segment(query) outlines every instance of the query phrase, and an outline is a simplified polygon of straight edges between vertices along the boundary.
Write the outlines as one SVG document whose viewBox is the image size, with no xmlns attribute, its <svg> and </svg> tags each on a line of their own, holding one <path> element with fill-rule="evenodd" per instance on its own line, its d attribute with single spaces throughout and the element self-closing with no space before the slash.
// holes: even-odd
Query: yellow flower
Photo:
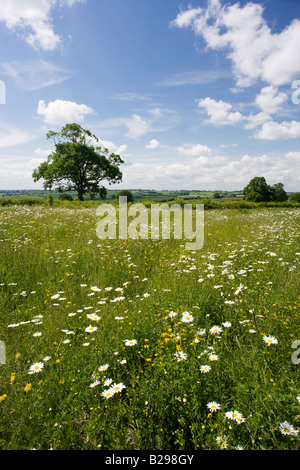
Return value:
<svg viewBox="0 0 300 470">
<path fill-rule="evenodd" d="M 13 383 L 15 380 L 15 373 L 12 373 L 11 376 L 10 380 L 10 384 L 14 384 Z"/>
<path fill-rule="evenodd" d="M 0 397 L 0 402 L 4 401 L 4 399 L 8 396 L 5 394 L 1 396 Z"/>
<path fill-rule="evenodd" d="M 16 360 L 17 359 L 22 355 L 19 353 L 17 353 L 15 356 Z"/>
<path fill-rule="evenodd" d="M 26 392 L 26 393 L 30 391 L 32 386 L 31 387 L 31 383 L 27 384 L 24 388 L 24 392 Z"/>
</svg>

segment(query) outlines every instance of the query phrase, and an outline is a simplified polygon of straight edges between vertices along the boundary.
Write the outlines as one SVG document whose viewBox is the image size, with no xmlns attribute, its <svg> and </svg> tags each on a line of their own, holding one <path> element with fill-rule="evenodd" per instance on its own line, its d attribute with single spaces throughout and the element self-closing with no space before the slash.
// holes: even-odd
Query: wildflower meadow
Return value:
<svg viewBox="0 0 300 470">
<path fill-rule="evenodd" d="M 182 239 L 99 239 L 96 233 L 97 215 L 94 207 L 18 206 L 0 207 L 0 337 L 6 355 L 0 366 L 0 448 L 10 450 L 228 450 L 300 450 L 300 351 L 299 242 L 300 208 L 213 209 L 205 211 L 205 236 L 202 250 L 188 251 Z"/>
</svg>

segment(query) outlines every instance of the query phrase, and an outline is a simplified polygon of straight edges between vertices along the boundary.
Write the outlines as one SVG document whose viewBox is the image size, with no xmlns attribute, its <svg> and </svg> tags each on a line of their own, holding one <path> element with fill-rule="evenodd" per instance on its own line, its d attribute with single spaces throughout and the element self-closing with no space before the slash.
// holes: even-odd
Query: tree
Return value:
<svg viewBox="0 0 300 470">
<path fill-rule="evenodd" d="M 298 192 L 299 193 L 295 193 L 291 196 L 290 201 L 292 202 L 296 202 L 300 203 L 300 193 Z"/>
<path fill-rule="evenodd" d="M 270 199 L 270 187 L 268 186 L 264 177 L 254 177 L 243 190 L 244 200 L 248 201 L 257 202 L 262 202 L 269 201 Z"/>
<path fill-rule="evenodd" d="M 122 173 L 119 167 L 124 162 L 119 155 L 112 153 L 109 156 L 109 149 L 103 149 L 99 146 L 91 145 L 99 142 L 99 139 L 88 130 L 83 129 L 79 124 L 68 124 L 59 132 L 50 131 L 46 135 L 47 139 L 53 139 L 55 146 L 55 150 L 48 157 L 47 161 L 43 162 L 38 168 L 34 170 L 32 176 L 35 182 L 44 178 L 44 189 L 51 189 L 55 185 L 59 192 L 72 191 L 77 191 L 79 200 L 83 200 L 86 193 L 92 196 L 99 194 L 101 198 L 105 198 L 107 192 L 104 186 L 100 184 L 103 180 L 107 180 L 110 184 L 122 181 Z"/>
<path fill-rule="evenodd" d="M 127 197 L 127 202 L 129 203 L 131 202 L 132 204 L 134 200 L 131 191 L 127 190 L 121 190 L 118 195 L 118 197 L 123 196 Z"/>
<path fill-rule="evenodd" d="M 284 185 L 280 182 L 275 184 L 272 186 L 268 185 L 264 177 L 254 177 L 243 190 L 244 200 L 255 202 L 266 202 L 270 201 L 279 202 L 285 202 L 288 198 L 287 194 L 284 189 Z"/>
<path fill-rule="evenodd" d="M 288 198 L 287 194 L 284 189 L 284 185 L 280 182 L 275 184 L 271 187 L 271 200 L 278 202 L 283 202 L 288 200 Z"/>
</svg>

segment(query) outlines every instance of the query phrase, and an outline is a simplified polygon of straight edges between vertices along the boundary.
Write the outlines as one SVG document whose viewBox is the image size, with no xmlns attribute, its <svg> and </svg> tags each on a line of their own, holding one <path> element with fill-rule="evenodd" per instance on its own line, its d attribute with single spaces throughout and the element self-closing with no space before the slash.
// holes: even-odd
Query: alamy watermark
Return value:
<svg viewBox="0 0 300 470">
<path fill-rule="evenodd" d="M 4 104 L 5 106 L 6 102 L 6 85 L 4 81 L 0 80 L 0 104 Z"/>
<path fill-rule="evenodd" d="M 2 341 L 0 341 L 0 365 L 2 364 L 6 364 L 6 350 L 5 343 Z"/>
<path fill-rule="evenodd" d="M 191 204 L 180 205 L 175 203 L 170 206 L 167 204 L 152 204 L 149 209 L 141 203 L 137 203 L 133 204 L 128 207 L 126 195 L 119 198 L 119 204 L 118 208 L 111 204 L 102 204 L 98 206 L 96 213 L 101 218 L 97 224 L 96 230 L 97 236 L 101 239 L 125 239 L 128 237 L 132 239 L 150 239 L 154 240 L 163 239 L 170 239 L 173 232 L 173 239 L 186 240 L 185 249 L 190 250 L 201 250 L 204 244 L 204 204 L 197 204 L 194 211 Z"/>
<path fill-rule="evenodd" d="M 293 104 L 294 104 L 298 105 L 300 102 L 300 80 L 296 80 L 292 82 L 292 88 L 297 90 L 292 93 L 292 100 Z"/>
</svg>

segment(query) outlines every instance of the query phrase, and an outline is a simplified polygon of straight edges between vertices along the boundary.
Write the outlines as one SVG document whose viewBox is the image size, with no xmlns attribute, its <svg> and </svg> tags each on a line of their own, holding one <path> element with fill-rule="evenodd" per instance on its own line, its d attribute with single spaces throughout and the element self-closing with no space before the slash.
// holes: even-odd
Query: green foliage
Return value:
<svg viewBox="0 0 300 470">
<path fill-rule="evenodd" d="M 118 198 L 123 196 L 127 197 L 127 203 L 133 203 L 134 201 L 133 195 L 131 191 L 127 190 L 121 190 L 118 194 Z"/>
<path fill-rule="evenodd" d="M 59 200 L 64 201 L 73 201 L 73 198 L 70 194 L 66 193 L 61 193 L 59 196 Z"/>
<path fill-rule="evenodd" d="M 80 125 L 74 123 L 68 124 L 59 132 L 51 131 L 47 133 L 47 139 L 53 139 L 55 146 L 55 151 L 49 155 L 47 161 L 42 163 L 38 168 L 34 170 L 32 175 L 35 182 L 44 179 L 44 189 L 51 189 L 55 186 L 60 192 L 71 191 L 77 191 L 79 200 L 83 200 L 86 193 L 93 195 L 98 193 L 102 199 L 106 196 L 106 188 L 100 184 L 103 180 L 107 180 L 110 184 L 122 181 L 122 174 L 119 167 L 123 162 L 120 156 L 113 153 L 109 154 L 109 150 L 91 145 L 94 142 L 98 143 L 99 139 L 88 130 L 82 128 Z"/>
<path fill-rule="evenodd" d="M 273 201 L 274 202 L 284 202 L 288 200 L 288 197 L 284 189 L 284 185 L 281 183 L 277 183 L 273 186 L 268 185 L 264 177 L 254 177 L 243 190 L 244 200 L 257 203 Z"/>
<path fill-rule="evenodd" d="M 291 196 L 290 201 L 291 202 L 300 203 L 300 193 L 295 193 Z"/>
<path fill-rule="evenodd" d="M 97 218 L 91 201 L 56 201 L 52 209 L 44 199 L 44 207 L 15 205 L 1 207 L 0 242 L 0 337 L 6 346 L 6 364 L 1 366 L 0 397 L 0 449 L 5 450 L 149 450 L 186 451 L 228 449 L 233 451 L 239 446 L 246 450 L 299 450 L 299 434 L 282 434 L 280 425 L 286 421 L 298 431 L 300 411 L 299 364 L 292 363 L 293 342 L 300 339 L 298 276 L 296 268 L 299 261 L 299 206 L 284 207 L 280 205 L 268 208 L 243 201 L 245 206 L 256 210 L 229 210 L 220 204 L 205 214 L 205 243 L 203 249 L 196 252 L 185 251 L 182 240 L 99 240 L 95 233 Z M 101 394 L 114 383 L 126 386 L 107 399 Z M 242 414 L 246 421 L 239 423 L 224 414 L 235 410 Z M 39 361 L 43 366 L 39 373 L 29 374 L 30 367 Z M 220 410 L 211 411 L 208 405 L 211 401 L 220 404 Z M 278 341 L 267 344 L 263 338 L 270 336 Z M 127 339 L 136 341 L 130 347 L 125 343 Z M 204 365 L 211 367 L 207 372 L 201 372 Z M 89 325 L 96 329 L 86 331 Z"/>
</svg>

